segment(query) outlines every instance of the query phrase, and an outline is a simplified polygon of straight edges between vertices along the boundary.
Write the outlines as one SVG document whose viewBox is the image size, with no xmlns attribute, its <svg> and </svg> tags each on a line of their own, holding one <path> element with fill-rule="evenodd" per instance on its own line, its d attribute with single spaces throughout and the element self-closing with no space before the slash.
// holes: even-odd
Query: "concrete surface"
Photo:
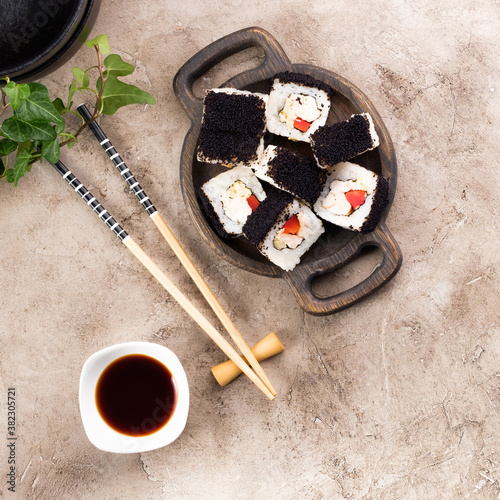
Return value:
<svg viewBox="0 0 500 500">
<path fill-rule="evenodd" d="M 498 179 L 500 84 L 498 80 L 500 4 L 494 0 L 302 2 L 288 1 L 225 2 L 104 0 L 93 34 L 108 33 L 113 50 L 138 68 L 130 78 L 158 97 L 156 106 L 134 106 L 102 120 L 102 124 L 250 344 L 275 329 L 287 350 L 264 365 L 279 394 L 271 403 L 244 377 L 223 389 L 217 386 L 208 369 L 225 357 L 48 166 L 35 166 L 17 189 L 0 182 L 0 281 L 2 285 L 0 378 L 2 391 L 1 436 L 6 436 L 7 388 L 15 387 L 17 404 L 16 493 L 7 490 L 8 441 L 0 446 L 1 497 L 38 500 L 59 499 L 228 499 L 500 499 L 500 397 Z M 172 93 L 172 80 L 178 68 L 194 53 L 221 36 L 248 26 L 260 26 L 274 35 L 292 60 L 334 70 L 361 88 L 371 98 L 391 133 L 399 161 L 397 194 L 387 222 L 405 256 L 398 276 L 374 296 L 339 314 L 320 318 L 304 315 L 283 282 L 237 270 L 208 250 L 191 225 L 181 197 L 178 170 L 181 146 L 190 123 Z M 133 340 L 157 342 L 174 350 L 184 364 L 191 388 L 191 407 L 187 427 L 176 443 L 153 452 L 116 456 L 99 451 L 87 440 L 78 411 L 78 385 L 81 366 L 92 353 L 110 344 Z M 160 265 L 213 322 L 213 314 L 90 135 L 85 135 L 77 147 L 63 153 L 63 159 Z M 73 66 L 93 65 L 92 52 L 82 49 L 72 61 L 42 80 L 55 95 L 65 94 Z M 354 265 L 330 280 L 352 279 L 361 268 Z M 222 82 L 214 74 L 208 84 Z M 232 75 L 229 63 L 221 68 Z"/>
</svg>

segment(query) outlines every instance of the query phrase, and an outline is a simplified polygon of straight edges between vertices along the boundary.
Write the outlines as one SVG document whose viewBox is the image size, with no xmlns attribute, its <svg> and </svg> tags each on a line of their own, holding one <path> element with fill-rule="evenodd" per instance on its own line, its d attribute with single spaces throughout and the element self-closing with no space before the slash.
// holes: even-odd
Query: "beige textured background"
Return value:
<svg viewBox="0 0 500 500">
<path fill-rule="evenodd" d="M 284 1 L 161 1 L 104 0 L 93 34 L 108 33 L 113 50 L 138 68 L 130 78 L 157 97 L 156 106 L 133 106 L 101 123 L 250 344 L 276 329 L 287 350 L 264 365 L 279 394 L 271 403 L 243 377 L 223 390 L 216 385 L 208 369 L 224 357 L 51 168 L 38 165 L 16 188 L 0 182 L 1 327 L 0 386 L 0 436 L 5 435 L 7 386 L 17 387 L 18 445 L 18 487 L 13 495 L 4 483 L 7 470 L 6 445 L 0 445 L 0 497 L 38 500 L 129 499 L 281 499 L 285 500 L 356 499 L 500 499 L 499 232 L 498 144 L 500 3 L 494 0 Z M 303 314 L 283 281 L 260 277 L 235 268 L 211 253 L 193 229 L 181 198 L 178 170 L 181 146 L 190 123 L 172 93 L 172 80 L 179 67 L 194 53 L 225 34 L 250 26 L 260 26 L 273 34 L 293 62 L 313 64 L 340 73 L 369 96 L 391 132 L 398 159 L 398 183 L 395 200 L 387 221 L 404 254 L 403 267 L 394 280 L 361 304 L 333 316 L 318 318 Z M 78 381 L 83 362 L 94 352 L 113 343 L 133 340 L 155 341 L 172 349 L 184 364 L 191 387 L 191 408 L 186 430 L 174 444 L 156 451 L 132 455 L 111 455 L 95 449 L 86 438 L 78 411 Z M 62 154 L 64 160 L 105 205 L 209 318 L 215 317 L 91 136 L 85 135 L 77 147 Z M 65 94 L 72 67 L 93 65 L 92 52 L 82 49 L 71 62 L 42 80 L 55 95 Z M 339 272 L 331 281 L 354 279 L 363 264 Z M 224 78 L 211 75 L 204 83 L 218 85 Z M 233 75 L 229 62 L 222 69 Z"/>
</svg>

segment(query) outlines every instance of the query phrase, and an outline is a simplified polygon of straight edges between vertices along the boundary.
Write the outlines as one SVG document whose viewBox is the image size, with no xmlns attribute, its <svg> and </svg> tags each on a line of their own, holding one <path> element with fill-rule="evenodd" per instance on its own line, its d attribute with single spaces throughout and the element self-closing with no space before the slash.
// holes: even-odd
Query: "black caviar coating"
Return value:
<svg viewBox="0 0 500 500">
<path fill-rule="evenodd" d="M 254 95 L 228 94 L 221 92 L 208 91 L 205 96 L 204 101 L 204 105 L 203 122 L 206 127 L 223 131 L 237 132 L 247 134 L 260 136 L 264 134 L 266 126 L 265 110 L 266 106 L 265 101 L 258 96 Z"/>
<path fill-rule="evenodd" d="M 198 192 L 199 197 L 202 203 L 203 208 L 213 227 L 217 234 L 221 237 L 226 239 L 235 237 L 239 235 L 233 235 L 226 232 L 222 223 L 212 204 L 209 199 L 204 192 L 202 187 Z"/>
<path fill-rule="evenodd" d="M 327 172 L 317 166 L 313 159 L 302 157 L 292 152 L 286 148 L 279 146 L 275 150 L 276 156 L 268 162 L 268 166 L 267 175 L 273 179 L 277 186 L 282 188 L 303 200 L 311 206 L 315 203 L 322 191 L 327 178 Z"/>
<path fill-rule="evenodd" d="M 388 204 L 389 198 L 389 183 L 382 175 L 378 175 L 378 180 L 376 189 L 374 195 L 370 212 L 367 218 L 363 224 L 360 230 L 363 233 L 368 233 L 374 230 L 382 216 Z"/>
<path fill-rule="evenodd" d="M 273 80 L 278 79 L 282 83 L 292 83 L 308 87 L 320 89 L 323 90 L 329 97 L 332 101 L 334 97 L 334 90 L 328 85 L 323 82 L 316 79 L 306 74 L 289 72 L 281 72 L 274 75 Z"/>
<path fill-rule="evenodd" d="M 243 227 L 243 233 L 249 241 L 249 242 L 258 247 L 262 244 L 273 225 L 277 222 L 281 215 L 293 201 L 293 196 L 288 193 L 275 189 L 273 189 L 268 192 L 265 200 L 261 202 L 255 211 L 248 217 L 246 222 Z"/>
<path fill-rule="evenodd" d="M 358 114 L 352 116 L 350 119 L 327 126 L 321 127 L 311 135 L 310 141 L 313 152 L 319 165 L 324 168 L 331 167 L 338 163 L 347 161 L 352 158 L 368 150 L 373 148 L 373 141 L 369 132 L 370 125 L 367 117 Z"/>
<path fill-rule="evenodd" d="M 202 125 L 199 136 L 198 151 L 198 155 L 203 156 L 202 160 L 226 163 L 241 163 L 249 165 L 252 162 L 258 159 L 257 153 L 260 143 L 260 138 L 254 135 L 216 130 L 207 127 Z"/>
</svg>

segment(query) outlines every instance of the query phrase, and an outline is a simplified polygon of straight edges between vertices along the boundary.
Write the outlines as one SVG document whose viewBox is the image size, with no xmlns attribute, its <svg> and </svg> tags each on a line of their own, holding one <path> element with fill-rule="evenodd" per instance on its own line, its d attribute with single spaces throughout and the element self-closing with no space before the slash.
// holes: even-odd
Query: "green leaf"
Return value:
<svg viewBox="0 0 500 500">
<path fill-rule="evenodd" d="M 85 41 L 85 45 L 90 48 L 97 46 L 102 54 L 108 54 L 110 51 L 110 49 L 107 35 L 99 35 L 93 39 Z"/>
<path fill-rule="evenodd" d="M 0 159 L 0 177 L 3 177 L 5 173 L 5 166 L 1 158 Z"/>
<path fill-rule="evenodd" d="M 48 98 L 49 94 L 48 90 L 45 85 L 35 82 L 29 82 L 28 85 L 30 89 L 31 93 L 38 92 L 45 94 Z"/>
<path fill-rule="evenodd" d="M 56 98 L 52 103 L 60 115 L 61 115 L 67 112 L 67 110 L 61 98 Z"/>
<path fill-rule="evenodd" d="M 17 149 L 17 142 L 13 141 L 9 139 L 4 139 L 0 141 L 0 156 L 6 156 L 8 155 Z"/>
<path fill-rule="evenodd" d="M 35 120 L 28 122 L 18 117 L 14 116 L 5 121 L 2 126 L 2 130 L 7 138 L 17 142 L 22 142 L 31 140 L 52 140 L 56 138 L 57 134 L 53 126 L 45 120 Z"/>
<path fill-rule="evenodd" d="M 112 115 L 121 107 L 126 105 L 139 103 L 154 104 L 156 101 L 153 96 L 135 86 L 124 83 L 120 81 L 113 75 L 109 75 L 105 83 L 101 99 L 102 113 L 106 115 Z M 97 84 L 97 88 L 100 93 L 102 83 L 99 77 Z"/>
<path fill-rule="evenodd" d="M 44 141 L 42 145 L 41 154 L 41 159 L 46 158 L 50 163 L 55 163 L 59 160 L 60 152 L 60 148 L 59 143 L 57 139 L 51 141 Z"/>
<path fill-rule="evenodd" d="M 27 122 L 31 122 L 35 120 L 43 120 L 47 122 L 60 123 L 63 121 L 61 116 L 51 101 L 47 89 L 43 85 L 30 83 L 31 93 L 22 103 L 20 107 L 14 112 L 14 116 Z M 42 87 L 41 89 L 37 87 Z"/>
<path fill-rule="evenodd" d="M 35 141 L 27 140 L 29 141 L 21 142 L 18 145 L 18 153 L 23 150 L 29 150 L 31 153 L 33 149 L 35 142 L 42 142 L 40 141 Z"/>
<path fill-rule="evenodd" d="M 74 94 L 76 93 L 77 89 L 77 87 L 75 81 L 72 81 L 69 87 L 68 98 L 68 104 L 66 108 L 67 109 L 69 110 L 72 107 Z"/>
<path fill-rule="evenodd" d="M 35 120 L 28 123 L 31 127 L 32 131 L 31 132 L 31 139 L 36 140 L 50 140 L 55 139 L 58 135 L 54 127 L 45 121 L 41 120 Z"/>
<path fill-rule="evenodd" d="M 112 74 L 116 76 L 125 76 L 130 74 L 134 72 L 134 66 L 122 60 L 122 58 L 117 54 L 111 54 L 104 59 L 104 64 L 106 68 L 105 75 Z"/>
<path fill-rule="evenodd" d="M 15 117 L 11 117 L 3 122 L 2 127 L 2 131 L 5 136 L 13 141 L 18 142 L 22 142 L 31 139 L 31 127 L 26 123 L 20 120 Z"/>
<path fill-rule="evenodd" d="M 11 105 L 13 109 L 18 109 L 20 106 L 23 100 L 27 98 L 30 94 L 30 88 L 28 84 L 19 84 L 19 85 L 12 81 L 10 81 L 4 88 L 5 93 L 9 96 Z"/>
<path fill-rule="evenodd" d="M 8 169 L 6 173 L 7 175 L 7 181 L 10 183 L 14 183 L 15 186 L 17 186 L 19 179 L 25 175 L 28 170 L 28 165 L 31 158 L 31 154 L 29 150 L 24 150 L 18 153 L 13 169 Z"/>
<path fill-rule="evenodd" d="M 80 87 L 88 87 L 90 83 L 90 81 L 89 74 L 85 71 L 81 69 L 78 67 L 74 67 L 72 70 L 74 75 L 77 82 Z M 84 90 L 82 90 L 83 94 Z"/>
<path fill-rule="evenodd" d="M 66 126 L 67 125 L 63 122 L 56 125 L 56 132 L 57 136 L 63 132 L 64 132 Z"/>
</svg>

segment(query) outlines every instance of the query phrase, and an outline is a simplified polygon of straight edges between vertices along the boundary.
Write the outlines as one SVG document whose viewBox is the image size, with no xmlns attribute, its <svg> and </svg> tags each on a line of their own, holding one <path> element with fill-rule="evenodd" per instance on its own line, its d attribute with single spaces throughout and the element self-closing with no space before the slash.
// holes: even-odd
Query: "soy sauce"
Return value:
<svg viewBox="0 0 500 500">
<path fill-rule="evenodd" d="M 98 412 L 106 423 L 117 432 L 130 436 L 146 436 L 156 432 L 166 425 L 174 413 L 177 401 L 177 388 L 174 377 L 166 366 L 154 358 L 141 354 L 132 354 L 118 358 L 108 365 L 99 377 L 96 388 L 96 401 Z"/>
</svg>

